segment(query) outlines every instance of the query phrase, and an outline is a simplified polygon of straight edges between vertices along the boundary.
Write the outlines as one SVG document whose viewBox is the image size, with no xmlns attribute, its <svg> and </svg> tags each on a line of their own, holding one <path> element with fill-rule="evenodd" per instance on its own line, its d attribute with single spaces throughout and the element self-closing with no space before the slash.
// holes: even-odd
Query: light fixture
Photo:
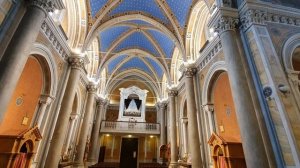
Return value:
<svg viewBox="0 0 300 168">
<path fill-rule="evenodd" d="M 133 135 L 128 135 L 129 138 L 133 137 L 131 136 Z"/>
<path fill-rule="evenodd" d="M 111 136 L 109 135 L 111 134 L 106 134 L 107 137 Z"/>
<path fill-rule="evenodd" d="M 150 134 L 150 138 L 153 138 L 155 136 L 151 135 Z"/>
</svg>

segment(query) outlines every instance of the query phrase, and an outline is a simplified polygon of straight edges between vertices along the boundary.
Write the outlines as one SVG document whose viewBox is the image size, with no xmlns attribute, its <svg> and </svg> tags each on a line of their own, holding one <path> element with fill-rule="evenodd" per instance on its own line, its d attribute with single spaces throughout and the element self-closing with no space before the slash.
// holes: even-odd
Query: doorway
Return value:
<svg viewBox="0 0 300 168">
<path fill-rule="evenodd" d="M 137 164 L 138 150 L 138 138 L 122 138 L 121 154 L 120 159 L 120 168 L 137 168 Z"/>
</svg>

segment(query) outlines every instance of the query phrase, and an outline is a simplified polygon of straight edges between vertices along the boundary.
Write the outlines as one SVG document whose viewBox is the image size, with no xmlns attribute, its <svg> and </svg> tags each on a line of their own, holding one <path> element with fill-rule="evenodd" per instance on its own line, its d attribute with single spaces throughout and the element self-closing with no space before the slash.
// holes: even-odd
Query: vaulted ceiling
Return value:
<svg viewBox="0 0 300 168">
<path fill-rule="evenodd" d="M 112 79 L 121 73 L 134 71 L 141 76 L 146 76 L 147 79 L 153 81 L 154 86 L 162 81 L 163 75 L 166 75 L 167 82 L 171 83 L 170 73 L 173 50 L 177 47 L 184 61 L 186 60 L 184 40 L 190 13 L 197 0 L 89 0 L 88 4 L 89 14 L 89 32 L 84 47 L 87 47 L 96 36 L 99 41 L 100 57 L 99 74 L 103 69 L 107 69 L 108 79 Z"/>
</svg>

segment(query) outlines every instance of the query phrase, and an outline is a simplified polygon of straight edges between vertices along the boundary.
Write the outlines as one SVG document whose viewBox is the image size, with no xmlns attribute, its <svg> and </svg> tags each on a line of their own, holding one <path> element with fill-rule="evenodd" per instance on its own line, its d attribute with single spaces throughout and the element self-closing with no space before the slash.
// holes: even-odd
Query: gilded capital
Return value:
<svg viewBox="0 0 300 168">
<path fill-rule="evenodd" d="M 32 6 L 37 7 L 41 9 L 47 14 L 49 12 L 53 12 L 53 11 L 56 7 L 54 1 L 52 0 L 27 0 L 27 4 L 28 6 Z"/>
<path fill-rule="evenodd" d="M 75 56 L 74 57 L 70 57 L 69 56 L 68 61 L 72 68 L 80 69 L 84 67 L 84 59 L 83 57 Z"/>
<path fill-rule="evenodd" d="M 184 76 L 190 78 L 194 76 L 197 72 L 197 68 L 191 67 L 187 67 L 189 68 L 186 68 L 184 72 Z"/>
<path fill-rule="evenodd" d="M 239 21 L 239 19 L 237 18 L 232 17 L 228 16 L 221 16 L 218 20 L 216 24 L 214 26 L 215 30 L 220 34 L 225 31 L 231 30 L 235 30 L 237 28 Z"/>
</svg>

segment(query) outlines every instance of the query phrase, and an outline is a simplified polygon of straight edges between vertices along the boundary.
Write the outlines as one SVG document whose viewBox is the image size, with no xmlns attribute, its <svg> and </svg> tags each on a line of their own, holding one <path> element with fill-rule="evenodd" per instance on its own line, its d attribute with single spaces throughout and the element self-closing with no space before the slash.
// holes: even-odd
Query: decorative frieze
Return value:
<svg viewBox="0 0 300 168">
<path fill-rule="evenodd" d="M 222 50 L 222 45 L 219 39 L 220 38 L 216 37 L 217 38 L 216 41 L 213 42 L 208 46 L 207 47 L 201 54 L 202 55 L 199 60 L 199 61 L 196 62 L 198 69 L 201 70 L 209 63 L 212 59 L 213 58 Z"/>
<path fill-rule="evenodd" d="M 253 9 L 249 9 L 244 12 L 243 13 L 240 18 L 241 24 L 242 29 L 245 30 L 249 28 L 252 24 L 263 24 L 263 26 L 267 22 L 277 23 L 290 25 L 295 26 L 300 26 L 300 18 L 298 18 L 291 16 L 287 16 L 280 13 L 271 13 L 266 10 Z"/>
<path fill-rule="evenodd" d="M 45 21 L 43 23 L 41 27 L 41 30 L 42 32 L 48 39 L 57 53 L 64 59 L 66 60 L 71 53 L 71 51 L 67 43 L 67 40 L 63 34 L 62 30 L 58 30 L 60 29 L 56 26 L 51 18 L 52 17 L 47 17 Z"/>
<path fill-rule="evenodd" d="M 54 4 L 53 0 L 28 0 L 27 3 L 28 6 L 33 6 L 37 7 L 41 9 L 47 14 L 49 12 L 53 12 L 56 7 L 55 2 Z"/>
</svg>

